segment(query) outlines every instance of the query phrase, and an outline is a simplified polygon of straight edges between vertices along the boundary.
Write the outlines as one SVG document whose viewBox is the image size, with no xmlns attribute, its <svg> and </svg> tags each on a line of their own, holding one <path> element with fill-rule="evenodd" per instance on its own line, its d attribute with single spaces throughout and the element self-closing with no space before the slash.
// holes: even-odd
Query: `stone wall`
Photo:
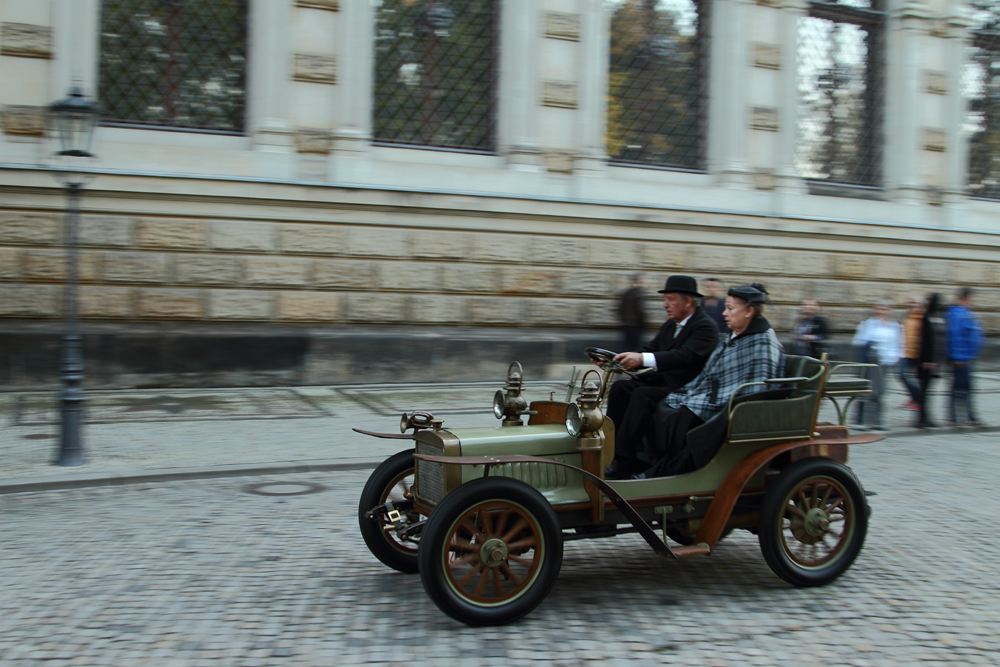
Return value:
<svg viewBox="0 0 1000 667">
<path fill-rule="evenodd" d="M 657 283 L 673 271 L 718 278 L 728 285 L 761 280 L 768 285 L 773 301 L 769 316 L 779 330 L 789 330 L 802 297 L 818 296 L 837 332 L 850 332 L 876 300 L 888 298 L 902 305 L 908 295 L 939 291 L 948 299 L 959 284 L 978 288 L 978 308 L 991 335 L 1000 331 L 1000 262 L 962 261 L 890 254 L 771 248 L 730 245 L 721 234 L 704 243 L 655 240 L 607 240 L 593 236 L 568 237 L 553 233 L 508 233 L 329 223 L 83 214 L 81 221 L 81 317 L 97 321 L 154 321 L 216 323 L 388 324 L 588 329 L 617 327 L 613 296 L 628 286 L 631 273 L 642 270 Z M 0 211 L 0 318 L 49 319 L 61 317 L 65 261 L 60 213 Z M 653 286 L 648 299 L 649 321 L 659 323 L 664 318 Z M 503 228 L 502 219 L 489 226 Z"/>
</svg>

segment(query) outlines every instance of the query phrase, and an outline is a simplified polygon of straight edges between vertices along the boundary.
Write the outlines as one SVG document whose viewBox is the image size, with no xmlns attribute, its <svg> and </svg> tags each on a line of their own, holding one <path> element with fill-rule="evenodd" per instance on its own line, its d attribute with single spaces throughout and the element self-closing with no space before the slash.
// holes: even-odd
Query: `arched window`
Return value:
<svg viewBox="0 0 1000 667">
<path fill-rule="evenodd" d="M 612 9 L 610 49 L 607 150 L 613 162 L 701 170 L 705 168 L 706 142 L 708 59 L 707 19 L 710 0 L 609 0 Z"/>
<path fill-rule="evenodd" d="M 247 0 L 103 0 L 101 14 L 99 94 L 106 124 L 153 126 L 239 133 L 244 130 L 246 63 Z"/>
<path fill-rule="evenodd" d="M 374 135 L 376 143 L 413 145 L 492 152 L 496 144 L 496 106 L 498 75 L 499 0 L 379 0 L 375 11 L 374 114 Z"/>
</svg>

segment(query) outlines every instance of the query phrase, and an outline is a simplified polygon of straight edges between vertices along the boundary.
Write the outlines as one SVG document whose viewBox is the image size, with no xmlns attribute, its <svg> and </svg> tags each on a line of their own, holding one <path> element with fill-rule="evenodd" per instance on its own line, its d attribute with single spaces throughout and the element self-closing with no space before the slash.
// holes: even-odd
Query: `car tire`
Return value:
<svg viewBox="0 0 1000 667">
<path fill-rule="evenodd" d="M 359 525 L 362 536 L 371 553 L 381 562 L 391 568 L 404 573 L 418 573 L 418 550 L 416 544 L 399 540 L 385 517 L 366 517 L 367 512 L 389 500 L 396 501 L 406 500 L 412 486 L 415 467 L 413 448 L 396 454 L 378 466 L 368 479 L 359 500 Z M 423 518 L 416 511 L 410 511 L 403 514 L 407 523 L 415 523 Z"/>
<path fill-rule="evenodd" d="M 784 470 L 765 492 L 759 513 L 758 538 L 764 558 L 774 573 L 787 582 L 798 587 L 820 586 L 834 580 L 850 567 L 862 549 L 867 531 L 869 511 L 864 491 L 856 476 L 847 466 L 831 459 L 816 457 L 797 461 Z"/>
<path fill-rule="evenodd" d="M 545 599 L 555 582 L 561 566 L 563 551 L 562 533 L 555 513 L 547 500 L 536 490 L 524 482 L 504 477 L 487 477 L 468 482 L 450 493 L 435 507 L 425 527 L 420 541 L 419 560 L 421 580 L 428 595 L 442 611 L 456 620 L 471 626 L 501 625 L 517 620 L 532 611 Z"/>
</svg>

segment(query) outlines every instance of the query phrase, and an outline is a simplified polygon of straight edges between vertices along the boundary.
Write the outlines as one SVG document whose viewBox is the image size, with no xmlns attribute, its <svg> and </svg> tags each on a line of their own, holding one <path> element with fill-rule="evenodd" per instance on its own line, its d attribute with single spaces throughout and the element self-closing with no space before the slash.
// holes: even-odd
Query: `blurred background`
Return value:
<svg viewBox="0 0 1000 667">
<path fill-rule="evenodd" d="M 665 319 L 656 290 L 672 272 L 733 284 L 764 281 L 774 301 L 767 315 L 784 339 L 795 328 L 803 298 L 818 298 L 836 344 L 845 344 L 874 304 L 937 292 L 947 304 L 961 285 L 976 288 L 975 306 L 988 336 L 1000 335 L 1000 31 L 1000 1 L 866 0 L 2 0 L 0 18 L 0 388 L 49 387 L 59 376 L 59 347 L 69 300 L 77 300 L 87 385 L 96 387 L 227 386 L 501 378 L 515 357 L 537 378 L 548 364 L 584 363 L 583 345 L 621 348 L 617 300 L 638 271 L 647 274 L 647 338 Z M 60 158 L 48 108 L 75 86 L 101 107 L 88 158 Z M 69 179 L 81 183 L 77 278 L 67 272 Z M 75 297 L 63 290 L 68 278 L 80 285 Z M 985 362 L 997 356 L 989 340 Z"/>
</svg>

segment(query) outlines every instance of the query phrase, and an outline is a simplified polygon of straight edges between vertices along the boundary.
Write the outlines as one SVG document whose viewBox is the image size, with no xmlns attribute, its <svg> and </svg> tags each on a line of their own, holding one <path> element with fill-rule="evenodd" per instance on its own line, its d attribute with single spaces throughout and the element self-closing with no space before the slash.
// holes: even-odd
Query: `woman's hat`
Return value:
<svg viewBox="0 0 1000 667">
<path fill-rule="evenodd" d="M 664 289 L 657 291 L 662 294 L 667 293 L 680 293 L 689 294 L 696 297 L 704 296 L 697 291 L 697 283 L 694 277 L 683 275 L 671 275 L 666 281 Z"/>
<path fill-rule="evenodd" d="M 768 303 L 767 292 L 763 284 L 759 283 L 752 283 L 754 284 L 735 287 L 728 289 L 728 295 L 742 299 L 750 303 Z"/>
</svg>

